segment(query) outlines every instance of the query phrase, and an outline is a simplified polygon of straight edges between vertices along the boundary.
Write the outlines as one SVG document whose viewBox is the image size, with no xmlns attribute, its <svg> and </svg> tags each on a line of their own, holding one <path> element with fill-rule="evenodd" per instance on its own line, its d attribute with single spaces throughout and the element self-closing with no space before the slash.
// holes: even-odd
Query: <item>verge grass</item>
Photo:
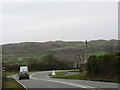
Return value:
<svg viewBox="0 0 120 90">
<path fill-rule="evenodd" d="M 13 74 L 18 74 L 20 72 L 6 72 L 8 71 L 5 72 L 6 76 L 15 75 Z"/>
<path fill-rule="evenodd" d="M 54 78 L 67 79 L 71 79 L 80 80 L 84 80 L 97 81 L 109 82 L 120 83 L 118 80 L 109 79 L 103 78 L 96 78 L 88 77 L 86 73 L 81 73 L 79 74 L 72 75 L 62 76 L 55 76 L 51 77 Z"/>
<path fill-rule="evenodd" d="M 10 90 L 8 89 L 15 90 L 27 90 L 24 88 L 22 88 L 24 87 L 17 82 L 16 81 L 15 79 L 11 78 L 7 78 L 4 82 L 4 86 L 3 90 Z"/>
<path fill-rule="evenodd" d="M 55 72 L 57 76 L 58 75 L 64 75 L 68 72 Z M 47 76 L 51 76 L 53 74 L 51 73 Z"/>
</svg>

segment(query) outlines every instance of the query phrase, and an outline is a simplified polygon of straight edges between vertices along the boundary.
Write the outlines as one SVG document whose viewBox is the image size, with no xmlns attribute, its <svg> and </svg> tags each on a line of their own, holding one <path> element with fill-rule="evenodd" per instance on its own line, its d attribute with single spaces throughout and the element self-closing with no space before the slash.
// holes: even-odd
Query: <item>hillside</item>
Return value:
<svg viewBox="0 0 120 90">
<path fill-rule="evenodd" d="M 39 59 L 39 60 L 44 56 L 48 54 L 54 54 L 58 56 L 59 58 L 59 60 L 64 61 L 74 61 L 74 59 L 77 54 L 82 55 L 84 52 L 86 55 L 86 51 L 85 42 L 79 41 L 73 41 L 69 42 L 61 41 L 51 41 L 47 42 L 43 42 L 45 43 L 37 42 L 23 42 L 19 43 L 9 44 L 2 45 L 2 49 L 3 61 L 7 63 L 11 62 L 12 63 L 16 62 L 14 61 L 18 59 L 32 58 Z M 118 51 L 117 48 L 118 44 L 118 40 L 93 40 L 88 42 L 87 53 L 90 55 L 94 54 L 99 55 L 109 53 L 114 53 Z"/>
<path fill-rule="evenodd" d="M 85 43 L 80 41 L 81 42 L 72 42 L 56 41 L 52 41 L 48 42 L 41 43 L 37 42 L 25 42 L 12 44 L 8 44 L 2 45 L 2 53 L 5 54 L 13 54 L 20 55 L 24 54 L 22 55 L 35 54 L 41 54 L 56 53 L 76 53 L 84 51 L 85 47 Z M 108 40 L 110 41 L 104 40 L 91 40 L 93 41 L 89 41 L 88 44 L 88 52 L 94 52 L 99 51 L 112 52 L 114 48 L 115 52 L 117 47 L 118 41 L 116 40 Z M 111 50 L 109 49 L 110 47 L 111 49 Z M 107 50 L 108 49 L 110 50 Z"/>
</svg>

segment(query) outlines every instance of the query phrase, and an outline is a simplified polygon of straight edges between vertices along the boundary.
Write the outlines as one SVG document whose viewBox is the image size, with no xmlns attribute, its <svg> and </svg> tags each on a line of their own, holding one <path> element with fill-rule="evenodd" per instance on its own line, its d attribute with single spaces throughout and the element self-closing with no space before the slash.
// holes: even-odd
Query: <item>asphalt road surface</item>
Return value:
<svg viewBox="0 0 120 90">
<path fill-rule="evenodd" d="M 28 79 L 25 79 L 19 80 L 17 75 L 14 76 L 14 78 L 28 90 L 33 90 L 38 89 L 36 90 L 47 89 L 56 89 L 57 87 L 57 90 L 60 89 L 67 89 L 71 90 L 69 89 L 74 90 L 74 89 L 76 90 L 120 90 L 120 89 L 118 89 L 118 85 L 117 83 L 103 82 L 94 81 L 80 80 L 76 80 L 64 79 L 60 79 L 52 78 L 48 77 L 48 74 L 52 72 L 50 71 L 45 71 L 41 72 L 36 72 L 30 73 L 30 77 L 29 81 Z"/>
</svg>

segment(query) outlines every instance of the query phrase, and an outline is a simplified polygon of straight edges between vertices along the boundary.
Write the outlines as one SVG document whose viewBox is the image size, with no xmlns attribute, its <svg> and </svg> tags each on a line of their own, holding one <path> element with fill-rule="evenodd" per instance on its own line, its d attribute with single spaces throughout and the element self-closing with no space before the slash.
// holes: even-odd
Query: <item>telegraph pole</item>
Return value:
<svg viewBox="0 0 120 90">
<path fill-rule="evenodd" d="M 86 39 L 85 43 L 86 51 L 86 61 L 88 61 L 88 57 L 87 46 L 88 43 Z"/>
</svg>

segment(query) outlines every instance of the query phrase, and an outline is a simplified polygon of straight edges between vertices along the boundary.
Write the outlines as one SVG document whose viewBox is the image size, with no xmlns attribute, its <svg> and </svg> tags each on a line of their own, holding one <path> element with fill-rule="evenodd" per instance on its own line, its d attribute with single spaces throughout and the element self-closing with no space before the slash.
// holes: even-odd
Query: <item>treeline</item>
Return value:
<svg viewBox="0 0 120 90">
<path fill-rule="evenodd" d="M 20 65 L 16 64 L 11 65 L 6 64 L 2 65 L 2 66 L 6 68 L 5 71 L 10 71 L 15 72 L 19 71 Z"/>
<path fill-rule="evenodd" d="M 116 79 L 120 78 L 120 66 L 119 68 L 120 62 L 120 51 L 119 53 L 113 54 L 104 55 L 98 56 L 93 55 L 88 58 L 88 62 L 86 64 L 87 75 L 91 77 L 98 77 L 103 78 L 101 77 L 108 78 Z"/>
<path fill-rule="evenodd" d="M 73 67 L 71 66 L 73 66 L 71 62 L 65 61 L 58 61 L 58 57 L 54 55 L 50 54 L 45 56 L 40 60 L 32 58 L 28 60 L 28 64 L 27 65 L 30 71 L 37 71 L 50 70 L 54 70 L 65 69 L 69 69 Z M 3 66 L 7 68 L 7 71 L 19 71 L 20 66 L 26 65 L 24 64 L 14 64 L 12 65 L 5 65 Z"/>
<path fill-rule="evenodd" d="M 54 55 L 50 54 L 45 56 L 41 59 L 43 60 L 39 60 L 41 61 L 35 59 L 33 60 L 29 60 L 29 68 L 31 71 L 34 70 L 32 71 L 37 70 L 41 70 L 39 71 L 44 70 L 56 70 L 68 68 L 71 68 L 70 64 L 72 63 L 68 62 L 63 61 L 65 62 L 62 61 L 58 61 L 58 57 Z"/>
</svg>

